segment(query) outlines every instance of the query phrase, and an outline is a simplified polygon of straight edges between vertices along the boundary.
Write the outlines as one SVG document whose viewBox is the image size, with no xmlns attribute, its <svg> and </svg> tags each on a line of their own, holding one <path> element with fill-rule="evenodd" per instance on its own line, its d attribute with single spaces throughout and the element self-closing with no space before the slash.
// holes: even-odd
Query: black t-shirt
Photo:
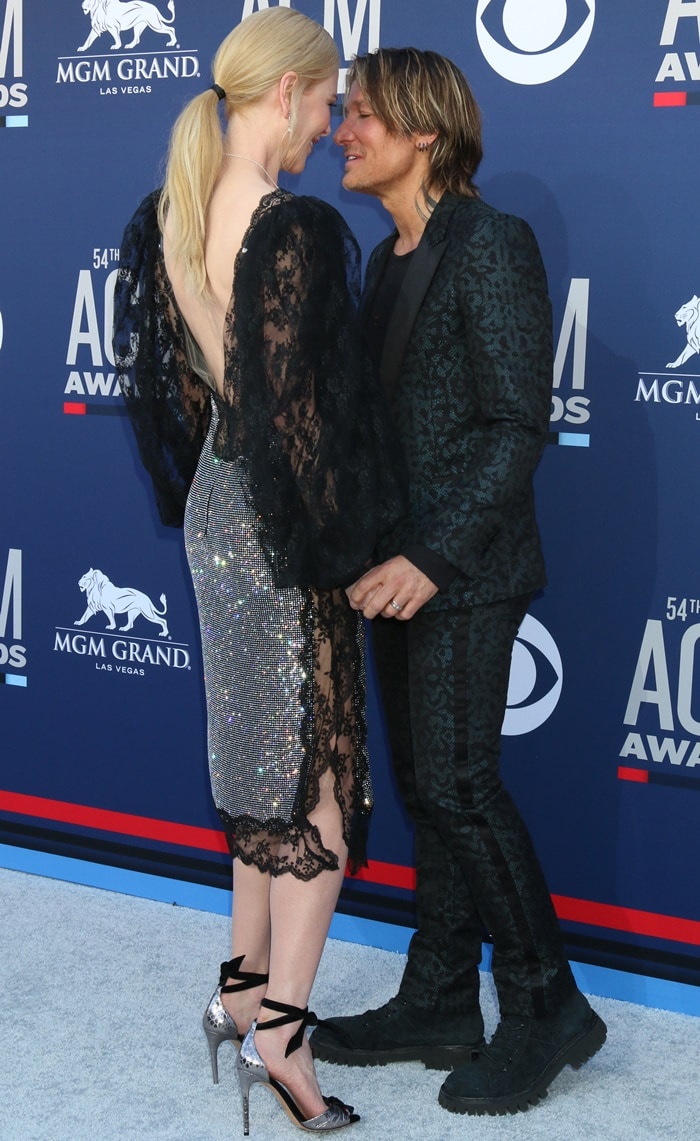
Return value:
<svg viewBox="0 0 700 1141">
<path fill-rule="evenodd" d="M 381 361 L 388 325 L 402 284 L 409 267 L 415 251 L 403 255 L 390 254 L 374 295 L 371 306 L 365 317 L 365 333 L 368 346 L 377 368 Z"/>
</svg>

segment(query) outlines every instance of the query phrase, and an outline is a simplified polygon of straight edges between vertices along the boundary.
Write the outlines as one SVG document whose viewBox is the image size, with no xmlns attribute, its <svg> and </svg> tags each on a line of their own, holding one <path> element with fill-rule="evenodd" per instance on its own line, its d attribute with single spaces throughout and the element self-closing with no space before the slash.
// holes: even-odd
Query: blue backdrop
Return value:
<svg viewBox="0 0 700 1141">
<path fill-rule="evenodd" d="M 346 63 L 355 51 L 410 43 L 447 54 L 466 72 L 483 110 L 486 154 L 479 181 L 485 199 L 530 221 L 539 239 L 549 275 L 558 347 L 553 379 L 551 439 L 536 480 L 550 586 L 535 602 L 516 643 L 504 741 L 505 776 L 534 834 L 573 958 L 668 979 L 700 982 L 700 902 L 695 872 L 700 860 L 700 699 L 694 677 L 700 628 L 696 453 L 700 421 L 700 279 L 697 182 L 700 117 L 700 3 L 695 0 L 472 0 L 300 0 L 292 5 L 327 25 Z M 2 166 L 0 313 L 0 683 L 0 845 L 21 866 L 21 853 L 44 852 L 194 885 L 227 886 L 228 865 L 209 794 L 196 618 L 179 534 L 161 528 L 120 406 L 110 348 L 111 298 L 122 228 L 140 199 L 159 182 L 169 129 L 184 100 L 210 83 L 210 59 L 225 33 L 264 0 L 176 0 L 138 30 L 120 29 L 120 0 L 0 0 L 0 162 Z M 346 884 L 340 908 L 351 914 L 411 925 L 412 838 L 390 781 L 381 721 L 372 687 L 372 748 L 377 801 L 367 874 Z M 341 152 L 325 139 L 292 189 L 316 194 L 339 206 L 368 254 L 390 223 L 376 202 L 340 190 Z M 94 607 L 97 572 L 133 596 L 133 620 Z"/>
</svg>

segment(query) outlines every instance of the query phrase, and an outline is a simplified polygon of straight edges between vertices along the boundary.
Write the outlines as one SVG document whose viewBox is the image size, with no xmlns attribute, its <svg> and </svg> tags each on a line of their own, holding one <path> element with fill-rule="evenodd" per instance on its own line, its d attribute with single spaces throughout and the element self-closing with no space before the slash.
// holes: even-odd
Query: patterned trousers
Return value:
<svg viewBox="0 0 700 1141">
<path fill-rule="evenodd" d="M 499 769 L 502 722 L 506 706 L 512 646 L 531 599 L 530 595 L 453 611 L 420 612 L 407 622 L 379 618 L 372 623 L 374 651 L 396 778 L 403 801 L 415 825 L 418 928 L 412 939 L 399 994 L 416 1005 L 447 1011 L 472 1010 L 478 1002 L 481 947 L 484 927 L 493 940 L 492 968 L 502 1015 L 542 1016 L 555 1010 L 575 987 L 549 892 L 527 828 L 501 780 Z"/>
</svg>

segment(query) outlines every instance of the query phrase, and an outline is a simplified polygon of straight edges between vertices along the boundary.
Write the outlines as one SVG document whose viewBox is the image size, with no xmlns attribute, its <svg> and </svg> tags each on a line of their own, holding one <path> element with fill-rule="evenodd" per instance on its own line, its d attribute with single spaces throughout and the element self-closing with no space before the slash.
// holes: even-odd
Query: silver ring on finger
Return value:
<svg viewBox="0 0 700 1141">
<path fill-rule="evenodd" d="M 395 601 L 397 600 L 391 600 L 390 605 L 395 611 L 397 613 L 401 612 L 404 607 L 400 604 Z"/>
</svg>

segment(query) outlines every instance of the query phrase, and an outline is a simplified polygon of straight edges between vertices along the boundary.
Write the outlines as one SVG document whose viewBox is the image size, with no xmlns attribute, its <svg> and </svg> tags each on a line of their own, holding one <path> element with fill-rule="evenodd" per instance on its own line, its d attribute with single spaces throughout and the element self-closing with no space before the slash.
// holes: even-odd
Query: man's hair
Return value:
<svg viewBox="0 0 700 1141">
<path fill-rule="evenodd" d="M 436 53 L 412 48 L 380 48 L 375 52 L 354 58 L 347 76 L 347 91 L 356 82 L 372 111 L 389 132 L 401 136 L 437 133 L 437 138 L 430 148 L 430 189 L 476 198 L 479 193 L 473 179 L 483 156 L 480 111 L 464 75 L 450 60 Z"/>
</svg>

